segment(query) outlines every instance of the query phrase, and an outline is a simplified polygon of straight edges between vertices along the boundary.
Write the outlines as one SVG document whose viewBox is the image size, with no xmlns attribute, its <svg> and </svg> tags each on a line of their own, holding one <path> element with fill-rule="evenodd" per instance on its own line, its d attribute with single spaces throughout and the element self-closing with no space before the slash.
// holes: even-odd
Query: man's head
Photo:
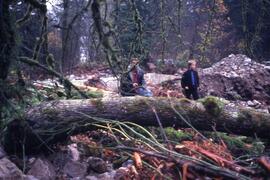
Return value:
<svg viewBox="0 0 270 180">
<path fill-rule="evenodd" d="M 131 65 L 130 63 L 131 66 L 129 67 L 133 68 L 130 70 L 134 71 L 137 69 L 135 68 L 139 63 L 139 59 L 137 58 L 131 58 Z"/>
<path fill-rule="evenodd" d="M 135 65 L 139 64 L 139 59 L 137 58 L 131 58 L 131 65 L 135 66 Z"/>
<path fill-rule="evenodd" d="M 194 60 L 189 60 L 188 63 L 188 69 L 190 69 L 195 70 L 196 68 L 196 63 L 197 65 L 196 60 L 192 59 Z"/>
</svg>

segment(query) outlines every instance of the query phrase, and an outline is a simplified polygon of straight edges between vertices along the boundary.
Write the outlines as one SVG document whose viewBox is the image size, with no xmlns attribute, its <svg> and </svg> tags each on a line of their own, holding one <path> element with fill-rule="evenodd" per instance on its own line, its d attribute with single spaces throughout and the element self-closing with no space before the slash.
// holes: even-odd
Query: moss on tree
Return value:
<svg viewBox="0 0 270 180">
<path fill-rule="evenodd" d="M 204 105 L 205 109 L 210 115 L 215 116 L 215 117 L 220 115 L 224 107 L 224 102 L 223 102 L 216 97 L 210 96 L 206 97 L 205 98 L 200 100 L 203 105 Z"/>
</svg>

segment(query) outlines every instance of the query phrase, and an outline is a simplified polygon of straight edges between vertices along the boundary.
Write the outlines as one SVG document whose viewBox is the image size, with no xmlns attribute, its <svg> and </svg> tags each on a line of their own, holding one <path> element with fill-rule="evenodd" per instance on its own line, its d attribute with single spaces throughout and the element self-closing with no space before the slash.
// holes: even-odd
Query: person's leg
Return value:
<svg viewBox="0 0 270 180">
<path fill-rule="evenodd" d="M 152 92 L 149 90 L 145 88 L 141 87 L 137 89 L 136 92 L 138 95 L 149 97 L 153 96 Z"/>
<path fill-rule="evenodd" d="M 189 89 L 185 89 L 184 93 L 185 92 L 184 94 L 186 98 L 191 99 L 191 90 Z"/>
<path fill-rule="evenodd" d="M 192 96 L 194 100 L 198 100 L 199 98 L 198 92 L 196 87 L 195 89 L 192 90 Z"/>
<path fill-rule="evenodd" d="M 145 89 L 146 93 L 145 91 L 145 96 L 148 97 L 152 97 L 153 96 L 153 92 L 152 94 L 151 90 L 147 89 Z"/>
</svg>

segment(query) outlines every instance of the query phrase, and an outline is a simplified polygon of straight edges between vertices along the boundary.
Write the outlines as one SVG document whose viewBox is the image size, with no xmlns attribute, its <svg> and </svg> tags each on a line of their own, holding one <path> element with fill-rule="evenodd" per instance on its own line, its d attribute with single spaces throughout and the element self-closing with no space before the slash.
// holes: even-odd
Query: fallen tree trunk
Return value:
<svg viewBox="0 0 270 180">
<path fill-rule="evenodd" d="M 233 112 L 226 107 L 222 107 L 221 103 L 217 99 L 212 97 L 206 98 L 200 102 L 191 101 L 186 99 L 164 98 L 157 97 L 153 98 L 139 97 L 116 97 L 114 98 L 108 98 L 81 100 L 62 100 L 43 103 L 32 108 L 27 111 L 24 120 L 18 119 L 13 121 L 8 128 L 8 134 L 6 137 L 6 142 L 14 142 L 14 137 L 16 142 L 24 142 L 26 148 L 36 148 L 40 145 L 50 144 L 61 141 L 70 135 L 69 133 L 80 132 L 85 131 L 94 126 L 89 126 L 91 123 L 96 122 L 95 118 L 99 118 L 111 120 L 126 121 L 130 121 L 145 126 L 159 126 L 153 109 L 154 108 L 163 126 L 182 127 L 180 128 L 190 127 L 189 123 L 198 130 L 208 130 L 212 132 L 213 128 L 219 131 L 250 136 L 255 135 L 259 137 L 266 138 L 270 137 L 269 128 L 270 130 L 270 114 L 258 112 L 248 109 L 239 109 L 235 108 Z"/>
</svg>

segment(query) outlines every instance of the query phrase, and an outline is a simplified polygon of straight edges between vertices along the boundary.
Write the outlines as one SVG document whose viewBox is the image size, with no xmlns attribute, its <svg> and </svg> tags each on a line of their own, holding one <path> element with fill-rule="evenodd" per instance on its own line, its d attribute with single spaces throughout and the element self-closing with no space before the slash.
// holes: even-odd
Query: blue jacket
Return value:
<svg viewBox="0 0 270 180">
<path fill-rule="evenodd" d="M 200 84 L 199 79 L 198 72 L 194 70 L 190 70 L 192 69 L 188 70 L 183 74 L 181 81 L 181 84 L 182 88 L 188 87 L 189 89 L 198 88 Z"/>
</svg>

